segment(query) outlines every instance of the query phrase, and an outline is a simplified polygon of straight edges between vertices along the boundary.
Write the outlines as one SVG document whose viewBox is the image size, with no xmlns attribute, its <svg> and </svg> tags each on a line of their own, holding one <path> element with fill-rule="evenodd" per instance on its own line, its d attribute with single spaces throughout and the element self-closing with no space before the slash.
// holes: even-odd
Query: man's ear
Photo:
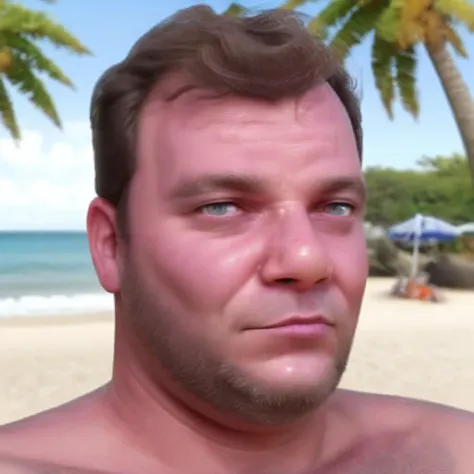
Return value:
<svg viewBox="0 0 474 474">
<path fill-rule="evenodd" d="M 100 198 L 96 198 L 90 203 L 87 215 L 87 227 L 89 246 L 96 273 L 103 288 L 108 292 L 113 293 L 117 293 L 120 288 L 120 280 L 117 225 L 116 220 L 116 209 L 111 203 L 104 199 Z"/>
</svg>

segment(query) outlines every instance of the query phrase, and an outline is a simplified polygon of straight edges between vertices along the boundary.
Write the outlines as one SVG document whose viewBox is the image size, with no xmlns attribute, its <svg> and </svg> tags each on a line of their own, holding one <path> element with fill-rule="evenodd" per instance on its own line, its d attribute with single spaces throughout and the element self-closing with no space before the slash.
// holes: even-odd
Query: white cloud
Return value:
<svg viewBox="0 0 474 474">
<path fill-rule="evenodd" d="M 13 229 L 84 229 L 87 206 L 94 195 L 94 176 L 92 152 L 88 124 L 84 122 L 67 123 L 59 135 L 59 141 L 50 144 L 39 131 L 24 130 L 22 140 L 17 147 L 10 138 L 0 138 L 0 230 Z"/>
</svg>

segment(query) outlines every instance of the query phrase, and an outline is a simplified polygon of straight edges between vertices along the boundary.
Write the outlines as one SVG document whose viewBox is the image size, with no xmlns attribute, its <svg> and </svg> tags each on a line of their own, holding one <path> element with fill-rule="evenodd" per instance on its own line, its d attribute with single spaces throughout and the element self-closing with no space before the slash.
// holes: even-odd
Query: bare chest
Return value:
<svg viewBox="0 0 474 474">
<path fill-rule="evenodd" d="M 447 446 L 439 440 L 423 438 L 408 440 L 406 438 L 386 437 L 380 439 L 367 441 L 352 447 L 323 465 L 301 474 L 463 474 L 467 473 L 466 469 L 459 466 L 454 456 Z M 31 463 L 0 461 L 0 474 L 114 474 L 101 471 L 86 470 L 61 466 Z M 278 466 L 269 467 L 268 473 L 279 474 Z M 163 471 L 150 474 L 176 474 L 176 470 L 172 472 Z M 258 473 L 250 472 L 241 474 L 264 474 L 260 469 Z M 139 474 L 134 472 L 121 472 L 116 474 Z"/>
</svg>

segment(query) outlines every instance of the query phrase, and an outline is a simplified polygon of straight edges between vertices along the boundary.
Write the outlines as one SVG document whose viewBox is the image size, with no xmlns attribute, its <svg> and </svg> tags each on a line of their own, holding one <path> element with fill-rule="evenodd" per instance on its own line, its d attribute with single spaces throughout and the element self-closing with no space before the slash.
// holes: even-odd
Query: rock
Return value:
<svg viewBox="0 0 474 474">
<path fill-rule="evenodd" d="M 455 289 L 474 289 L 474 262 L 470 262 L 457 257 L 442 255 L 435 261 L 431 262 L 424 266 L 424 270 L 430 277 L 430 283 L 441 287 Z"/>
<path fill-rule="evenodd" d="M 396 245 L 385 236 L 382 236 L 377 238 L 367 239 L 368 252 L 369 258 L 369 275 L 383 277 L 409 276 L 411 272 L 412 262 L 412 254 L 399 249 Z M 430 261 L 430 258 L 421 254 L 419 259 L 421 268 Z"/>
</svg>

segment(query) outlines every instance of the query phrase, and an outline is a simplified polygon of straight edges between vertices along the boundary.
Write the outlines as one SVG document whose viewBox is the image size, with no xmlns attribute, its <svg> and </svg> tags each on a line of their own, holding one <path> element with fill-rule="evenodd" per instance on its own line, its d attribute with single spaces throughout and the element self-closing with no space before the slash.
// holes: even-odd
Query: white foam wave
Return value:
<svg viewBox="0 0 474 474">
<path fill-rule="evenodd" d="M 82 314 L 112 310 L 113 306 L 113 296 L 107 293 L 97 293 L 95 294 L 55 295 L 48 296 L 34 295 L 27 295 L 17 298 L 8 298 L 0 299 L 0 317 L 13 316 L 46 315 L 69 314 Z"/>
</svg>

